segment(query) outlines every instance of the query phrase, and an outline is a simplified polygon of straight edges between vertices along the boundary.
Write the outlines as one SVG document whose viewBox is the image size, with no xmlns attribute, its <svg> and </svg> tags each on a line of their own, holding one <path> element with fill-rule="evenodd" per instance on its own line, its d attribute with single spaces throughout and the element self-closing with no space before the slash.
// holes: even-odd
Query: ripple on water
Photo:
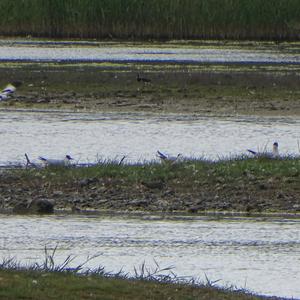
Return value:
<svg viewBox="0 0 300 300">
<path fill-rule="evenodd" d="M 152 47 L 119 47 L 101 45 L 101 47 L 82 46 L 72 47 L 68 47 L 57 44 L 54 46 L 45 45 L 42 47 L 33 47 L 25 44 L 16 46 L 13 42 L 10 46 L 2 43 L 0 46 L 0 60 L 9 61 L 65 61 L 124 62 L 166 62 L 189 63 L 228 63 L 251 64 L 300 64 L 300 56 L 297 52 L 291 53 L 283 49 L 280 51 L 265 49 L 261 50 L 257 49 L 232 49 L 194 48 L 190 48 L 186 47 L 182 48 Z"/>
<path fill-rule="evenodd" d="M 75 255 L 74 265 L 82 263 L 88 256 L 99 254 L 86 266 L 94 268 L 103 265 L 110 271 L 118 272 L 122 267 L 125 272 L 133 272 L 133 267 L 141 265 L 145 261 L 148 266 L 155 266 L 154 259 L 158 262 L 161 267 L 174 266 L 174 272 L 179 275 L 197 277 L 205 281 L 205 273 L 210 280 L 221 279 L 220 285 L 233 284 L 238 287 L 245 287 L 258 293 L 290 297 L 300 297 L 300 278 L 298 261 L 300 260 L 300 220 L 258 219 L 237 218 L 216 220 L 205 217 L 174 219 L 165 220 L 159 219 L 146 220 L 142 218 L 95 216 L 51 216 L 47 217 L 27 216 L 10 216 L 0 217 L 0 254 L 2 258 L 14 256 L 23 262 L 34 262 L 38 260 L 43 260 L 45 244 L 50 250 L 58 245 L 55 261 L 61 262 L 69 255 Z"/>
</svg>

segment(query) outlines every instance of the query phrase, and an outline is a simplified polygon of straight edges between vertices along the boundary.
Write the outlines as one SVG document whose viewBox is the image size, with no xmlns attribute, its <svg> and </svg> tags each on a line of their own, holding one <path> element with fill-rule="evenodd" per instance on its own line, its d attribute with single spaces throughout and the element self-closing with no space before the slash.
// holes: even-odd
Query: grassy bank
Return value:
<svg viewBox="0 0 300 300">
<path fill-rule="evenodd" d="M 93 275 L 87 276 L 82 276 L 70 273 L 54 272 L 24 271 L 0 270 L 0 299 L 10 300 L 11 299 L 41 299 L 45 300 L 56 299 L 80 300 L 78 299 L 123 299 L 134 300 L 155 299 L 159 300 L 164 299 L 184 299 L 188 300 L 197 299 L 243 300 L 266 299 L 265 297 L 254 296 L 241 292 L 233 292 L 229 290 L 224 290 L 211 287 L 198 287 L 172 283 L 162 283 L 154 281 L 140 280 L 130 280 L 114 278 L 110 278 Z"/>
<path fill-rule="evenodd" d="M 187 277 L 179 277 L 171 271 L 171 268 L 160 268 L 157 264 L 154 268 L 149 268 L 144 264 L 134 269 L 134 274 L 130 275 L 121 271 L 116 273 L 108 272 L 101 266 L 93 270 L 85 268 L 85 264 L 94 257 L 89 258 L 80 265 L 73 267 L 69 266 L 75 256 L 69 256 L 60 265 L 53 262 L 57 247 L 51 252 L 45 247 L 45 258 L 44 262 L 23 266 L 12 259 L 3 260 L 0 266 L 0 299 L 41 299 L 45 300 L 52 299 L 79 299 L 122 299 L 126 300 L 153 299 L 184 299 L 188 300 L 196 299 L 235 300 L 276 299 L 276 297 L 265 297 L 252 295 L 243 290 L 239 290 L 231 288 L 221 288 L 217 287 L 216 282 L 212 282 L 206 277 L 206 283 L 200 283 L 192 279 L 188 280 Z"/>
<path fill-rule="evenodd" d="M 206 0 L 202 1 L 194 0 L 167 0 L 163 1 L 155 0 L 149 1 L 143 0 L 139 1 L 133 0 L 101 0 L 33 0 L 21 1 L 1 0 L 0 5 L 0 35 L 24 35 L 58 37 L 98 38 L 155 39 L 191 39 L 195 38 L 236 39 L 300 39 L 300 28 L 299 17 L 300 13 L 299 2 L 295 0 L 274 0 L 270 1 L 258 0 L 249 1 L 231 0 L 222 1 L 222 5 L 217 1 Z"/>
<path fill-rule="evenodd" d="M 147 211 L 166 212 L 187 211 L 193 213 L 209 211 L 276 212 L 282 212 L 295 213 L 300 211 L 300 158 L 284 158 L 276 159 L 262 158 L 252 159 L 240 157 L 235 159 L 212 162 L 200 159 L 184 161 L 173 165 L 156 163 L 152 163 L 133 165 L 120 165 L 116 162 L 100 162 L 97 166 L 86 167 L 30 169 L 4 171 L 0 176 L 1 200 L 3 209 L 24 207 L 33 200 L 48 199 L 54 202 L 57 209 L 67 209 L 84 210 L 91 209 L 121 211 Z M 10 188 L 13 183 L 14 189 Z"/>
</svg>

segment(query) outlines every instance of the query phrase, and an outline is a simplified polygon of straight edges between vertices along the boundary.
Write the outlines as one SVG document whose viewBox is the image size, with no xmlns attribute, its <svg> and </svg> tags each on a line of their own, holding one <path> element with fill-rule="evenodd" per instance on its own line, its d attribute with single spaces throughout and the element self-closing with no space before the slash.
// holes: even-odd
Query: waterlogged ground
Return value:
<svg viewBox="0 0 300 300">
<path fill-rule="evenodd" d="M 246 154 L 248 148 L 259 151 L 270 151 L 274 141 L 278 141 L 281 154 L 299 155 L 300 117 L 248 117 L 244 116 L 236 117 L 203 117 L 187 115 L 166 114 L 162 115 L 135 113 L 101 113 L 17 112 L 0 112 L 0 137 L 2 142 L 0 146 L 0 165 L 15 164 L 25 164 L 24 154 L 27 153 L 34 163 L 40 155 L 50 158 L 63 158 L 67 153 L 74 157 L 76 163 L 95 162 L 99 160 L 120 160 L 125 154 L 127 162 L 139 162 L 157 160 L 156 151 L 160 150 L 173 155 L 180 153 L 187 158 L 193 157 L 198 158 L 203 157 L 214 159 Z"/>
<path fill-rule="evenodd" d="M 55 258 L 56 263 L 60 263 L 69 255 L 76 256 L 71 265 L 76 266 L 84 261 L 89 256 L 100 255 L 87 263 L 87 267 L 105 266 L 107 271 L 117 272 L 122 268 L 124 272 L 133 272 L 133 268 L 139 266 L 144 262 L 151 268 L 155 265 L 154 259 L 162 267 L 172 266 L 174 272 L 180 276 L 192 276 L 205 282 L 205 274 L 211 281 L 220 280 L 218 284 L 222 286 L 232 285 L 241 288 L 245 288 L 260 294 L 272 295 L 300 299 L 299 283 L 300 279 L 299 267 L 300 253 L 300 220 L 271 218 L 261 219 L 248 219 L 234 218 L 217 219 L 206 217 L 169 217 L 147 216 L 134 218 L 126 216 L 113 217 L 105 216 L 70 216 L 64 215 L 47 217 L 2 215 L 0 219 L 0 258 L 14 257 L 24 264 L 43 260 L 45 245 L 50 250 L 58 246 Z"/>
<path fill-rule="evenodd" d="M 24 41 L 20 40 L 12 41 L 0 40 L 0 61 L 35 61 L 39 62 L 62 61 L 69 62 L 73 61 L 78 62 L 82 61 L 91 62 L 157 62 L 188 63 L 219 63 L 252 64 L 300 64 L 299 45 L 278 45 L 274 44 L 256 45 L 241 45 L 239 49 L 235 44 L 213 47 L 204 43 L 197 46 L 192 44 L 188 45 L 176 44 L 163 45 L 159 44 L 145 44 L 147 45 L 127 44 L 83 43 L 62 42 Z"/>
<path fill-rule="evenodd" d="M 9 101 L 1 101 L 0 109 L 65 109 L 73 111 L 124 112 L 143 112 L 193 114 L 208 116 L 230 116 L 239 114 L 248 115 L 300 115 L 300 76 L 300 69 L 299 65 L 275 64 L 271 65 L 251 64 L 222 65 L 218 64 L 200 64 L 136 63 L 51 63 L 16 62 L 12 63 L 0 63 L 0 84 L 4 87 L 9 81 L 21 80 L 23 84 Z M 137 82 L 137 74 L 150 81 L 150 83 Z"/>
<path fill-rule="evenodd" d="M 121 45 L 93 42 L 65 42 L 18 40 L 1 40 L 0 45 L 0 84 L 4 86 L 10 81 L 21 80 L 23 84 L 11 100 L 0 103 L 0 166 L 10 163 L 25 164 L 24 152 L 35 162 L 40 155 L 58 158 L 70 153 L 80 163 L 109 159 L 118 160 L 125 154 L 127 163 L 155 159 L 155 152 L 159 149 L 173 155 L 181 153 L 186 157 L 205 157 L 215 159 L 246 153 L 246 149 L 269 150 L 273 142 L 278 141 L 281 154 L 299 154 L 300 110 L 300 57 L 298 44 L 246 43 L 242 46 L 236 44 L 200 43 L 152 45 Z M 45 244 L 50 250 L 59 245 L 55 260 L 60 263 L 70 254 L 76 256 L 75 265 L 83 262 L 88 255 L 101 254 L 87 265 L 95 268 L 101 264 L 108 270 L 130 272 L 145 261 L 148 266 L 154 266 L 154 258 L 162 267 L 173 266 L 177 275 L 198 277 L 205 281 L 205 273 L 210 280 L 220 280 L 219 285 L 232 285 L 266 295 L 300 298 L 299 281 L 300 239 L 299 220 L 253 219 L 228 219 L 218 220 L 199 217 L 174 219 L 83 216 L 53 216 L 47 217 L 2 215 L 0 219 L 0 258 L 14 257 L 24 263 L 43 261 Z M 288 174 L 284 179 L 276 176 L 242 178 L 241 184 L 233 187 L 218 181 L 217 185 L 202 187 L 205 191 L 194 196 L 188 191 L 174 196 L 168 189 L 154 193 L 151 187 L 141 183 L 128 194 L 128 187 L 116 191 L 115 182 L 106 183 L 83 180 L 80 186 L 54 186 L 36 178 L 30 186 L 17 175 L 7 177 L 3 172 L 1 181 L 2 209 L 37 199 L 57 200 L 59 208 L 101 208 L 115 210 L 142 209 L 151 202 L 150 211 L 181 210 L 230 209 L 262 211 L 278 209 L 289 212 L 299 210 L 298 183 L 299 173 Z M 148 84 L 136 80 L 138 73 L 152 82 Z M 231 201 L 239 204 L 231 206 Z"/>
</svg>

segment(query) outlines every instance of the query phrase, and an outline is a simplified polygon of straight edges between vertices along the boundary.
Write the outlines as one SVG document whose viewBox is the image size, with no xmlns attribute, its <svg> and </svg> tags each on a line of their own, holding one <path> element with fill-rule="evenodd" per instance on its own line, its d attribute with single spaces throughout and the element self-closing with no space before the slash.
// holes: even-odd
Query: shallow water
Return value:
<svg viewBox="0 0 300 300">
<path fill-rule="evenodd" d="M 0 112 L 0 165 L 6 165 L 10 163 L 25 163 L 24 153 L 28 153 L 29 157 L 35 162 L 40 155 L 50 158 L 62 158 L 67 154 L 73 156 L 76 162 L 84 163 L 89 162 L 95 162 L 100 159 L 119 159 L 126 154 L 126 162 L 134 162 L 157 159 L 155 154 L 158 149 L 171 155 L 181 153 L 186 157 L 204 157 L 214 159 L 246 153 L 246 149 L 250 148 L 256 150 L 270 150 L 274 141 L 278 141 L 281 154 L 299 154 L 298 142 L 300 138 L 300 117 L 229 117 L 225 118 L 215 117 L 196 117 L 180 115 L 146 115 L 139 113 L 135 114 L 73 113 L 57 113 Z"/>
<path fill-rule="evenodd" d="M 45 43 L 33 43 L 29 47 L 27 43 L 19 44 L 13 41 L 9 42 L 4 42 L 0 40 L 0 61 L 42 61 L 46 62 L 55 61 L 64 61 L 107 62 L 161 62 L 184 63 L 227 63 L 250 64 L 300 64 L 300 53 L 287 51 L 280 49 L 235 49 L 205 48 L 201 47 L 197 48 L 178 47 L 174 48 L 160 47 L 140 47 L 136 46 L 126 47 L 108 45 L 86 46 L 76 46 L 60 43 L 52 45 Z"/>
<path fill-rule="evenodd" d="M 107 216 L 76 216 L 68 215 L 40 217 L 36 216 L 24 216 L 0 215 L 0 258 L 14 257 L 25 264 L 44 260 L 44 247 L 51 249 L 58 245 L 55 261 L 60 264 L 69 254 L 77 256 L 72 266 L 80 264 L 90 255 L 101 255 L 88 263 L 87 267 L 95 268 L 102 264 L 109 271 L 118 272 L 122 267 L 125 272 L 133 272 L 133 266 L 139 266 L 145 261 L 146 265 L 150 267 L 155 265 L 154 260 L 162 267 L 174 267 L 173 271 L 179 276 L 193 276 L 205 282 L 205 274 L 211 281 L 220 280 L 218 284 L 224 286 L 233 285 L 239 288 L 246 288 L 261 294 L 300 298 L 300 220 L 235 218 L 217 219 L 206 217 L 178 217 L 171 219 L 163 219 L 152 216 L 145 217 Z"/>
</svg>

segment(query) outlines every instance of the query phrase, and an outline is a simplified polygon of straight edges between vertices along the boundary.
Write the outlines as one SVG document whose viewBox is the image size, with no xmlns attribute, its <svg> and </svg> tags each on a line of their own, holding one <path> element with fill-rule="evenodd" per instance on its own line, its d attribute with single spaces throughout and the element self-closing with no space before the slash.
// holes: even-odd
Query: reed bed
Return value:
<svg viewBox="0 0 300 300">
<path fill-rule="evenodd" d="M 221 1 L 217 0 L 109 0 L 30 0 L 22 1 L 0 0 L 0 35 L 29 35 L 38 37 L 67 38 L 95 38 L 140 39 L 257 39 L 275 40 L 300 39 L 300 6 L 298 0 L 225 0 Z"/>
</svg>

